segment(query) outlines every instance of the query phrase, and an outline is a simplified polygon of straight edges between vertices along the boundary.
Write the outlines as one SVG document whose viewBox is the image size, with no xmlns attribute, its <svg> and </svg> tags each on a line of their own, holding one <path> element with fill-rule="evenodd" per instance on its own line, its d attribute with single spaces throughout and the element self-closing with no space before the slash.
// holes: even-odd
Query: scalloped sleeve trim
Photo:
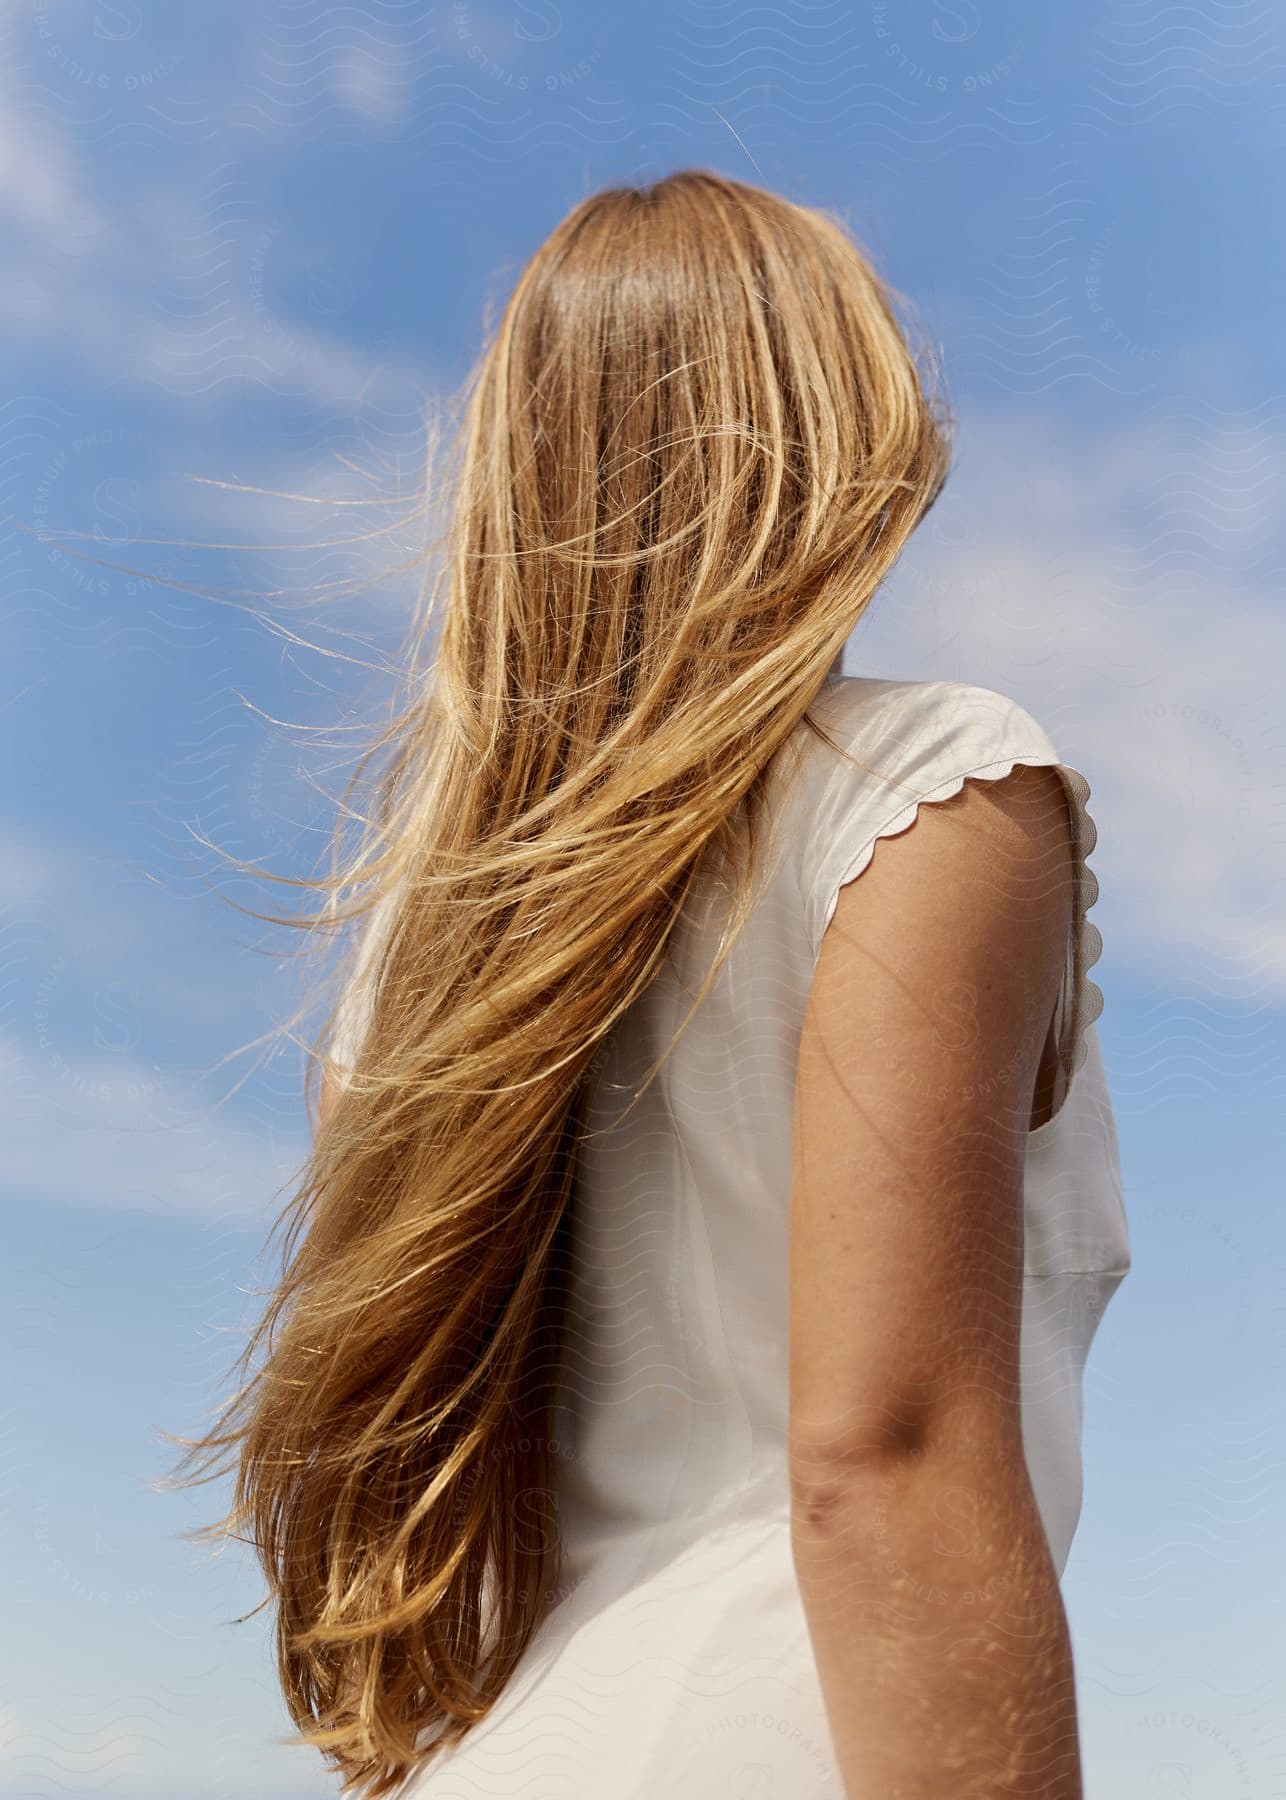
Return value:
<svg viewBox="0 0 1286 1800">
<path fill-rule="evenodd" d="M 1097 842 L 1097 830 L 1089 810 L 1090 786 L 1082 772 L 1063 762 L 1052 747 L 1021 750 L 965 769 L 918 793 L 852 849 L 841 842 L 823 869 L 821 903 L 813 936 L 813 953 L 819 955 L 822 938 L 835 910 L 840 889 L 859 876 L 869 864 L 876 842 L 903 834 L 914 823 L 921 806 L 946 800 L 959 793 L 967 779 L 998 780 L 1012 772 L 1016 765 L 1054 767 L 1062 780 L 1071 817 L 1075 873 L 1073 916 L 1063 977 L 1056 1005 L 1056 1029 L 1064 1081 L 1051 1118 L 1028 1134 L 1033 1139 L 1050 1130 L 1063 1116 L 1067 1092 L 1086 1059 L 1088 1029 L 1103 1014 L 1103 993 L 1089 973 L 1103 951 L 1101 933 L 1087 915 L 1099 896 L 1099 884 L 1088 859 Z"/>
</svg>

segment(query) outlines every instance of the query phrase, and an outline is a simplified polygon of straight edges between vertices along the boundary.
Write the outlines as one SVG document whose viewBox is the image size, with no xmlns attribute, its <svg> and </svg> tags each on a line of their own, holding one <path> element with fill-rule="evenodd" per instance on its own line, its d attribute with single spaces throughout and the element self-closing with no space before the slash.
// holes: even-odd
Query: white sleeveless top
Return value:
<svg viewBox="0 0 1286 1800">
<path fill-rule="evenodd" d="M 768 787 L 770 830 L 753 911 L 709 993 L 631 1109 L 643 1076 L 674 1036 L 711 962 L 726 891 L 706 869 L 660 975 L 614 1027 L 595 1060 L 576 1196 L 567 1378 L 555 1428 L 564 1568 L 553 1611 L 491 1714 L 454 1750 L 431 1762 L 399 1792 L 442 1800 L 549 1795 L 564 1800 L 706 1800 L 713 1794 L 790 1794 L 794 1800 L 844 1800 L 790 1551 L 787 1461 L 788 1217 L 796 1055 L 814 964 L 840 888 L 865 868 L 876 841 L 908 829 L 920 805 L 957 794 L 966 778 L 997 779 L 1019 763 L 1057 766 L 1072 801 L 1080 852 L 1078 891 L 1058 1016 L 1065 1082 L 1054 1117 L 1029 1135 L 1025 1169 L 1025 1280 L 1020 1344 L 1024 1449 L 1055 1566 L 1062 1575 L 1081 1507 L 1082 1368 L 1100 1317 L 1131 1264 L 1115 1125 L 1095 1028 L 1103 997 L 1088 975 L 1102 942 L 1086 914 L 1099 890 L 1085 859 L 1095 841 L 1084 777 L 1062 764 L 1048 735 L 1016 701 L 969 683 L 829 676 L 810 710 L 856 761 L 841 759 L 801 724 L 773 762 Z M 349 1001 L 348 1044 L 361 1021 L 357 999 Z"/>
</svg>

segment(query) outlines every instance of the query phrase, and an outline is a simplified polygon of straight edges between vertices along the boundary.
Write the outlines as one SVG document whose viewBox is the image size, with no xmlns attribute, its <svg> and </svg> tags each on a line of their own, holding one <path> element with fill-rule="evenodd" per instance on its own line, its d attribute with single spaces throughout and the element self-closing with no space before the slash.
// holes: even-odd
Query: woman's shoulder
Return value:
<svg viewBox="0 0 1286 1800">
<path fill-rule="evenodd" d="M 1058 760 L 1051 737 L 1033 713 L 1014 696 L 975 682 L 947 679 L 908 679 L 855 676 L 828 676 L 809 710 L 817 721 L 850 753 L 855 745 L 900 751 L 912 761 L 957 761 L 977 766 L 1004 756 L 1011 748 L 1044 752 Z M 825 766 L 834 767 L 834 754 L 821 758 Z"/>
<path fill-rule="evenodd" d="M 1082 824 L 1080 850 L 1088 848 L 1093 836 L 1082 808 L 1089 789 L 1077 772 L 1064 765 L 1050 734 L 1027 707 L 1007 693 L 973 682 L 830 676 L 809 709 L 824 738 L 802 725 L 797 760 L 791 763 L 789 811 L 794 819 L 799 878 L 815 946 L 831 915 L 838 889 L 863 869 L 879 839 L 898 835 L 912 826 L 922 805 L 953 798 L 970 778 L 996 781 L 1021 764 L 1057 767 Z"/>
</svg>

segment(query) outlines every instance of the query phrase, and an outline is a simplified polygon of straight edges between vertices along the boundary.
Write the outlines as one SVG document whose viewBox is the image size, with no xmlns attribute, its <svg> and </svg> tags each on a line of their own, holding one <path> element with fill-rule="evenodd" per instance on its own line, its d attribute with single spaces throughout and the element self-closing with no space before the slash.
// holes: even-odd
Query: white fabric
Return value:
<svg viewBox="0 0 1286 1800">
<path fill-rule="evenodd" d="M 653 1081 L 623 1118 L 640 1080 L 673 1036 L 710 964 L 717 879 L 707 870 L 663 972 L 612 1031 L 597 1061 L 575 1205 L 575 1269 L 568 1379 L 556 1430 L 565 1567 L 556 1607 L 493 1711 L 454 1751 L 417 1772 L 400 1792 L 440 1800 L 638 1800 L 789 1795 L 795 1800 L 844 1800 L 790 1554 L 787 1476 L 788 1207 L 796 1052 L 816 956 L 840 886 L 863 870 L 877 840 L 908 829 L 919 805 L 958 792 L 966 778 L 997 779 L 1020 762 L 1058 766 L 1071 799 L 1082 858 L 1095 841 L 1083 776 L 1063 766 L 1048 735 L 1016 701 L 972 684 L 829 677 L 811 710 L 857 762 L 846 761 L 800 726 L 773 764 L 769 789 L 772 826 L 756 908 L 714 986 Z M 1029 1136 L 1025 1173 L 1025 1271 L 1021 1364 L 1024 1447 L 1055 1565 L 1062 1575 L 1081 1507 L 1082 1369 L 1099 1319 L 1131 1264 L 1114 1120 L 1095 1028 L 1103 997 L 1086 974 L 1102 943 L 1084 914 L 1098 887 L 1083 861 L 1060 1013 L 1069 1086 L 1053 1119 Z"/>
</svg>

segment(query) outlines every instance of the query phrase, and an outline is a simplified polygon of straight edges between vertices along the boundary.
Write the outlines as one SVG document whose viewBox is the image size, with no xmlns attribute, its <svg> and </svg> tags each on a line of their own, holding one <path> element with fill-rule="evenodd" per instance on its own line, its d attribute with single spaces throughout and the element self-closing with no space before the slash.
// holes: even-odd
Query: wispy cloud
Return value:
<svg viewBox="0 0 1286 1800">
<path fill-rule="evenodd" d="M 221 1220 L 249 1224 L 269 1221 L 285 1198 L 285 1187 L 307 1148 L 303 1115 L 283 1107 L 280 1125 L 271 1128 L 261 1107 L 238 1111 L 199 1104 L 189 1084 L 123 1051 L 65 1052 L 7 1034 L 0 1037 L 0 1133 L 5 1141 L 4 1190 L 35 1206 L 59 1203 L 168 1220 Z"/>
<path fill-rule="evenodd" d="M 1093 860 L 1103 891 L 1096 917 L 1159 982 L 1182 970 L 1280 1002 L 1286 995 L 1286 930 L 1276 896 L 1286 884 L 1286 823 L 1279 776 L 1286 724 L 1276 672 L 1286 665 L 1286 622 L 1272 594 L 1270 540 L 1282 527 L 1269 495 L 1284 455 L 1280 435 L 1262 421 L 1227 421 L 1177 433 L 1137 427 L 1091 439 L 1057 432 L 1049 420 L 1010 416 L 972 424 L 961 440 L 957 470 L 925 530 L 851 642 L 846 665 L 851 671 L 965 678 L 1010 693 L 1042 722 L 1061 753 L 1090 780 L 1099 839 Z"/>
<path fill-rule="evenodd" d="M 416 426 L 419 396 L 434 374 L 428 366 L 398 353 L 377 357 L 338 330 L 337 270 L 324 259 L 310 270 L 288 224 L 267 201 L 262 183 L 234 161 L 214 162 L 176 126 L 169 175 L 153 173 L 145 188 L 108 182 L 60 105 L 46 91 L 26 83 L 0 100 L 0 214 L 6 234 L 6 279 L 0 286 L 0 325 L 12 345 L 78 365 L 105 382 L 144 381 L 184 404 L 220 402 L 228 384 L 254 383 L 277 397 L 351 411 L 357 404 L 395 439 Z M 395 88 L 377 78 L 383 66 L 355 51 L 336 64 L 335 79 L 357 109 L 388 114 Z M 277 295 L 292 283 L 293 308 L 287 311 Z"/>
</svg>

